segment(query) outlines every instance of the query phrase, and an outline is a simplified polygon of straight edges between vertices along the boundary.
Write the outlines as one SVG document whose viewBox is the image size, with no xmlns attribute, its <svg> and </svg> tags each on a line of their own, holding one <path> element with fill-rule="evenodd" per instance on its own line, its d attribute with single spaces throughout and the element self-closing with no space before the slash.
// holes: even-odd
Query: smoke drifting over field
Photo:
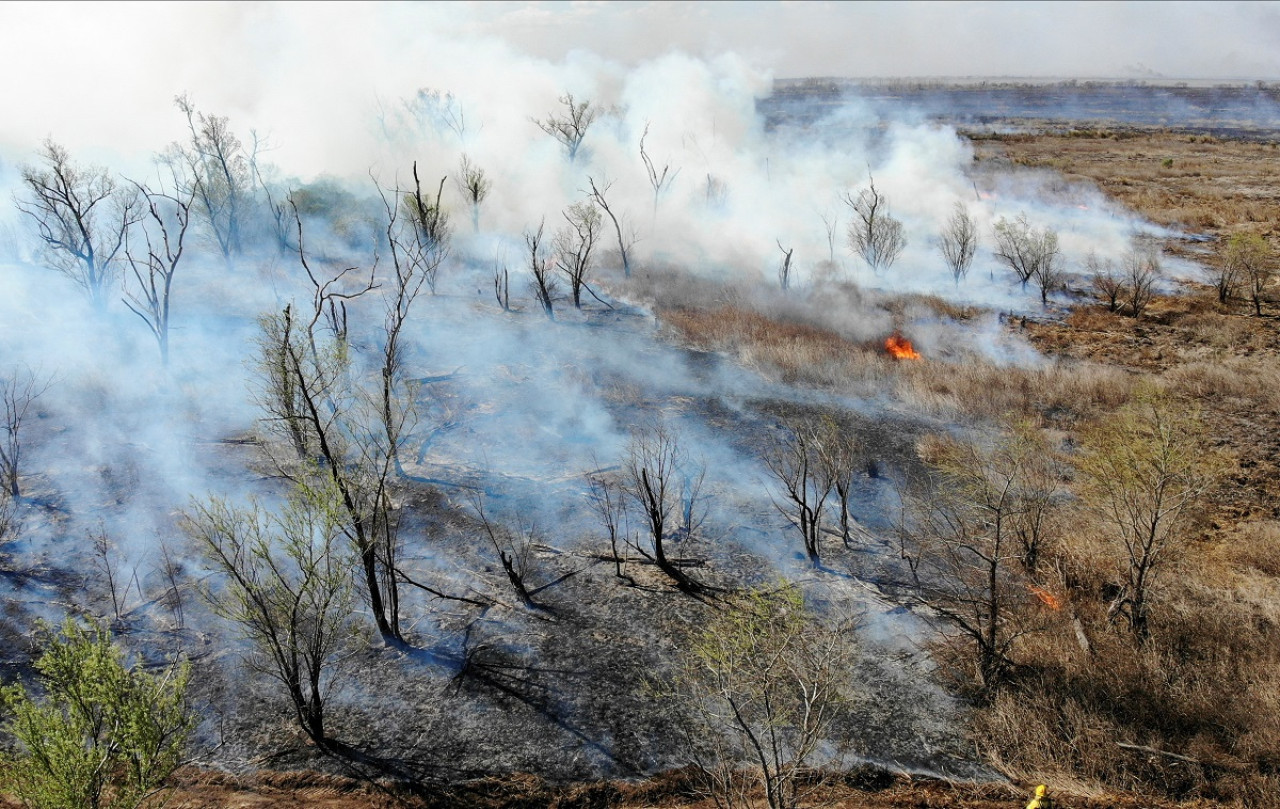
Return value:
<svg viewBox="0 0 1280 809">
<path fill-rule="evenodd" d="M 276 192 L 324 186 L 338 205 L 307 218 L 307 242 L 335 266 L 387 267 L 375 187 L 405 189 L 415 160 L 426 188 L 455 175 L 463 153 L 493 180 L 476 230 L 452 180 L 443 189 L 456 234 L 436 295 L 422 295 L 407 330 L 407 364 L 422 383 L 422 434 L 408 472 L 438 485 L 451 509 L 461 511 L 460 491 L 484 490 L 496 512 L 537 522 L 549 547 L 548 578 L 571 570 L 565 556 L 602 545 L 583 499 L 582 472 L 617 463 L 633 427 L 655 421 L 675 426 L 708 469 L 708 530 L 737 577 L 753 583 L 810 572 L 772 502 L 770 485 L 751 443 L 775 428 L 768 404 L 836 406 L 867 425 L 902 419 L 877 446 L 886 473 L 863 475 L 856 496 L 872 555 L 885 556 L 894 501 L 889 478 L 900 472 L 920 416 L 877 389 L 815 391 L 764 378 L 715 354 L 687 351 L 666 338 L 652 310 L 694 303 L 785 315 L 871 349 L 901 327 L 928 356 L 978 355 L 1002 363 L 1035 363 L 1034 354 L 999 330 L 992 315 L 954 322 L 928 306 L 886 304 L 896 293 L 922 293 L 995 310 L 1034 311 L 1041 304 L 995 264 L 989 235 L 997 218 L 1018 216 L 1059 231 L 1065 262 L 1078 270 L 1087 252 L 1118 257 L 1145 224 L 1091 192 L 976 165 L 968 142 L 908 109 L 886 116 L 854 100 L 819 122 L 766 127 L 756 103 L 772 91 L 772 74 L 731 53 L 703 59 L 672 51 L 628 65 L 579 50 L 555 61 L 532 57 L 471 29 L 485 27 L 461 7 L 315 5 L 81 6 L 112 57 L 30 60 L 41 76 L 8 99 L 16 114 L 0 136 L 0 181 L 21 198 L 16 166 L 35 162 L 40 139 L 49 135 L 83 160 L 144 181 L 155 174 L 153 155 L 184 136 L 184 121 L 171 99 L 186 91 L 200 111 L 225 116 L 246 145 L 254 128 L 266 141 L 264 180 Z M 71 283 L 43 267 L 30 221 L 9 210 L 0 220 L 0 376 L 22 366 L 51 383 L 30 423 L 23 541 L 14 552 L 79 575 L 83 587 L 100 589 L 83 536 L 100 525 L 119 546 L 122 569 L 139 569 L 140 591 L 158 565 L 158 540 L 181 544 L 178 516 L 192 498 L 274 491 L 241 441 L 265 414 L 254 404 L 256 318 L 311 296 L 296 256 L 260 243 L 226 267 L 199 236 L 175 280 L 173 365 L 162 370 L 149 334 L 112 291 L 105 313 L 93 310 Z M 524 234 L 545 220 L 549 235 L 594 180 L 637 235 L 635 279 L 624 280 L 607 222 L 598 264 L 600 298 L 548 322 L 528 294 Z M 442 587 L 501 589 L 492 559 L 477 561 L 447 515 L 418 521 L 407 555 Z M 850 253 L 845 232 L 851 215 L 840 195 L 865 188 L 871 173 L 904 227 L 908 246 L 893 266 L 874 272 Z M 922 621 L 857 583 L 850 572 L 833 600 L 864 611 L 869 644 L 907 654 Z M 985 241 L 967 280 L 955 283 L 933 240 L 958 202 L 974 216 Z M 560 113 L 566 92 L 601 109 L 575 161 L 532 121 Z M 867 755 L 923 765 L 948 733 L 941 718 L 917 717 L 918 723 Z M 910 660 L 884 676 L 885 703 L 947 704 Z M 349 307 L 358 369 L 376 347 L 382 304 L 373 293 Z M 490 621 L 525 658 L 554 653 L 544 634 L 529 640 L 519 616 Z M 42 6 L 10 6 L 7 30 L 32 32 L 48 24 Z M 501 312 L 491 293 L 494 264 L 507 265 L 517 313 Z M 779 245 L 795 254 L 795 277 L 788 295 L 778 290 Z M 640 137 L 659 174 L 669 166 L 670 185 L 656 197 L 640 155 Z M 413 602 L 415 627 L 427 638 L 448 622 Z M 679 763 L 618 756 L 614 771 Z M 193 578 L 206 573 L 193 553 L 182 558 Z M 109 90 L 83 95 L 84 72 Z M 452 654 L 459 640 L 439 629 L 439 645 Z M 662 663 L 650 648 L 635 667 Z M 135 602 L 158 612 L 145 592 Z"/>
</svg>

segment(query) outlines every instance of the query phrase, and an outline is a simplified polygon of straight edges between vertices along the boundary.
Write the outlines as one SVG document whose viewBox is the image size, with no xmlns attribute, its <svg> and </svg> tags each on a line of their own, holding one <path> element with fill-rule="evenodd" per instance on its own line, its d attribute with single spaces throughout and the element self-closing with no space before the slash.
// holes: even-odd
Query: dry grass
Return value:
<svg viewBox="0 0 1280 809">
<path fill-rule="evenodd" d="M 1159 224 L 1224 234 L 1242 231 L 1258 232 L 1275 238 L 1274 223 L 1280 220 L 1280 199 L 1276 195 L 1276 179 L 1272 167 L 1280 152 L 1270 144 L 1161 133 L 1128 133 L 1120 139 L 1107 132 L 1078 132 L 1030 137 L 987 138 L 976 144 L 979 158 L 1004 157 L 1027 167 L 1046 167 L 1062 171 L 1068 179 L 1089 181 L 1129 208 L 1137 210 Z"/>
</svg>

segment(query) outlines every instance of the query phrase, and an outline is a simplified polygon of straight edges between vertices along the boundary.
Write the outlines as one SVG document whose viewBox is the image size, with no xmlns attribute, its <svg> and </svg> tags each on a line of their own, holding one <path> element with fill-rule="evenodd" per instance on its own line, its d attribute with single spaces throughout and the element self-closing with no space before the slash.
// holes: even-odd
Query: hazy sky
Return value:
<svg viewBox="0 0 1280 809">
<path fill-rule="evenodd" d="M 171 99 L 188 92 L 197 106 L 268 133 L 297 160 L 353 155 L 379 105 L 430 86 L 506 109 L 568 90 L 606 101 L 625 75 L 679 51 L 709 64 L 731 62 L 752 73 L 748 95 L 768 93 L 769 79 L 812 75 L 865 77 L 984 76 L 1280 80 L 1280 3 L 1202 2 L 975 2 L 825 2 L 308 3 L 0 2 L 0 85 L 6 113 L 0 121 L 0 175 L 5 154 L 28 154 L 50 134 L 73 150 L 155 149 L 183 134 Z M 323 137 L 325 154 L 301 155 L 300 144 Z M 109 162 L 112 154 L 88 155 Z"/>
<path fill-rule="evenodd" d="M 1039 76 L 1280 79 L 1280 3 L 1264 2 L 968 2 L 751 2 L 697 3 L 661 2 L 485 3 L 472 8 L 476 29 L 497 34 L 527 52 L 555 59 L 573 47 L 587 48 L 623 60 L 637 60 L 677 47 L 702 56 L 731 49 L 773 70 L 777 76 Z"/>
</svg>

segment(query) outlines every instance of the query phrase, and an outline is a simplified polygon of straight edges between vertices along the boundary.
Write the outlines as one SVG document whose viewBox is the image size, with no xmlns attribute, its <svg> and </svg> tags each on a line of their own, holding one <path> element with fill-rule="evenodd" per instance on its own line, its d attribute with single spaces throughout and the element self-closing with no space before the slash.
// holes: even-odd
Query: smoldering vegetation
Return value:
<svg viewBox="0 0 1280 809">
<path fill-rule="evenodd" d="M 48 145 L 12 159 L 15 212 L 0 324 L 8 398 L 24 410 L 7 434 L 22 447 L 4 550 L 5 657 L 15 678 L 26 673 L 32 622 L 70 614 L 100 617 L 144 660 L 184 655 L 195 663 L 193 759 L 214 768 L 329 768 L 429 785 L 522 770 L 562 779 L 644 775 L 697 762 L 695 701 L 675 683 L 702 627 L 739 608 L 743 593 L 795 589 L 812 626 L 844 629 L 838 711 L 810 736 L 804 766 L 833 769 L 864 761 L 913 772 L 992 777 L 969 752 L 963 721 L 975 692 L 938 683 L 935 654 L 947 604 L 918 597 L 925 541 L 907 531 L 908 492 L 935 478 L 930 439 L 1000 433 L 1013 413 L 1063 429 L 1128 401 L 1132 384 L 1101 368 L 1069 369 L 1039 357 L 1010 326 L 1021 318 L 1054 317 L 1091 283 L 1089 254 L 1121 262 L 1140 234 L 1163 234 L 1089 189 L 981 163 L 954 130 L 850 102 L 808 126 L 768 125 L 755 106 L 768 84 L 733 59 L 709 64 L 673 55 L 620 75 L 606 66 L 563 82 L 555 70 L 537 74 L 515 104 L 482 86 L 423 90 L 379 106 L 366 178 L 320 165 L 308 176 L 287 177 L 242 124 L 178 99 L 188 132 L 127 178 Z M 265 601 L 235 575 L 257 561 L 315 614 L 302 628 L 331 627 L 305 674 L 313 690 L 290 701 L 282 672 L 244 612 Z M 100 196 L 93 258 L 62 229 L 71 201 L 40 202 L 59 183 Z M 978 238 L 963 268 L 938 247 L 957 210 Z M 332 598 L 306 601 L 322 558 Z M 981 700 L 1008 662 L 984 660 Z M 1169 260 L 1156 284 L 1198 270 Z M 1046 244 L 1033 270 L 1012 252 Z M 896 359 L 885 346 L 894 335 L 918 356 Z"/>
</svg>

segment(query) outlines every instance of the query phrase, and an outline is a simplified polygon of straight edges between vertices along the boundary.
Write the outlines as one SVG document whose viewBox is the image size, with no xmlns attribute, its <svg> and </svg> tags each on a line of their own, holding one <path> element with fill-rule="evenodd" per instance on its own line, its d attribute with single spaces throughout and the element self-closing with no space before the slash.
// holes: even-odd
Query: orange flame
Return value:
<svg viewBox="0 0 1280 809">
<path fill-rule="evenodd" d="M 885 341 L 885 348 L 888 353 L 896 359 L 922 359 L 921 355 L 915 350 L 910 341 L 897 332 L 893 332 Z"/>
<path fill-rule="evenodd" d="M 1045 605 L 1054 610 L 1059 610 L 1062 605 L 1061 599 L 1043 588 L 1033 585 L 1029 585 L 1029 590 L 1041 600 Z"/>
</svg>

